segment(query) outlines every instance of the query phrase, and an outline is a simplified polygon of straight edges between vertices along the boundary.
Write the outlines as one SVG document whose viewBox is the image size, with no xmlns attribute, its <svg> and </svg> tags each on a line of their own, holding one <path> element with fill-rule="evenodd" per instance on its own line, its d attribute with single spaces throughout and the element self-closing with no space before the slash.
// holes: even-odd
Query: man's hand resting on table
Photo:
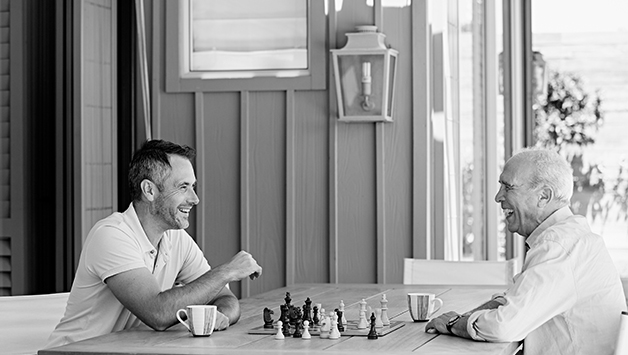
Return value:
<svg viewBox="0 0 628 355">
<path fill-rule="evenodd" d="M 453 311 L 451 311 L 440 315 L 439 317 L 431 319 L 426 325 L 425 330 L 428 333 L 435 333 L 437 332 L 441 334 L 450 334 L 446 326 L 449 320 L 459 314 Z"/>
</svg>

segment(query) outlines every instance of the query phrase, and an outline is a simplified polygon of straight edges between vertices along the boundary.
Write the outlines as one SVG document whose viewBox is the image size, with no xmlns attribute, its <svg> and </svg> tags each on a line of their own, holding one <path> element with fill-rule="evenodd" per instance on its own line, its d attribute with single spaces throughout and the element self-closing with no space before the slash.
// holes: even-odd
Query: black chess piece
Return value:
<svg viewBox="0 0 628 355">
<path fill-rule="evenodd" d="M 290 292 L 286 292 L 286 297 L 284 299 L 286 303 L 285 303 L 288 308 L 288 310 L 291 306 L 291 299 L 292 301 L 290 294 Z"/>
<path fill-rule="evenodd" d="M 343 312 L 338 309 L 335 309 L 335 311 L 338 317 L 338 329 L 340 332 L 344 332 L 345 330 L 344 323 L 343 325 L 342 320 Z"/>
<path fill-rule="evenodd" d="M 376 330 L 375 327 L 376 318 L 374 313 L 373 312 L 370 318 L 371 323 L 370 324 L 370 330 L 367 336 L 368 339 L 378 339 L 378 335 Z"/>
<path fill-rule="evenodd" d="M 286 337 L 291 335 L 291 329 L 290 324 L 286 321 L 287 322 L 283 322 L 282 328 L 282 332 L 285 337 L 286 335 Z"/>
<path fill-rule="evenodd" d="M 296 338 L 302 338 L 302 334 L 301 330 L 302 326 L 302 321 L 301 319 L 297 319 L 295 325 L 295 330 L 293 334 L 293 337 Z"/>
<path fill-rule="evenodd" d="M 315 326 L 318 326 L 320 322 L 320 320 L 318 316 L 318 311 L 319 313 L 318 307 L 315 305 L 313 308 L 313 322 Z"/>
<path fill-rule="evenodd" d="M 275 313 L 270 309 L 266 307 L 265 307 L 263 311 L 264 327 L 266 329 L 272 329 L 273 327 L 273 320 L 271 316 L 271 315 Z"/>
<path fill-rule="evenodd" d="M 287 323 L 288 317 L 288 310 L 286 306 L 287 305 L 280 305 L 281 314 L 279 320 L 281 320 L 284 324 Z"/>
</svg>

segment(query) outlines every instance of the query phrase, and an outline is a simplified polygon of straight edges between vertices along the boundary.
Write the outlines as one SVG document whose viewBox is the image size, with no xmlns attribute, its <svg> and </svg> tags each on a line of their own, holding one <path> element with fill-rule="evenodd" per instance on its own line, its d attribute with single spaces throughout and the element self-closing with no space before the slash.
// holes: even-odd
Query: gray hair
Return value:
<svg viewBox="0 0 628 355">
<path fill-rule="evenodd" d="M 573 171 L 567 160 L 555 151 L 544 148 L 534 147 L 522 149 L 513 155 L 513 158 L 517 156 L 531 163 L 533 170 L 530 174 L 530 179 L 529 183 L 533 189 L 543 186 L 548 186 L 553 189 L 557 200 L 564 203 L 569 204 L 573 193 Z"/>
</svg>

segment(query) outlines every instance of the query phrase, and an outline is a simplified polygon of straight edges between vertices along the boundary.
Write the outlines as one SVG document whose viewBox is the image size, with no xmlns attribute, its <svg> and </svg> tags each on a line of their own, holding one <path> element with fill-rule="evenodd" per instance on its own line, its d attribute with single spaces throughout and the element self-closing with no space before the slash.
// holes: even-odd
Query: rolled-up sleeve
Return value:
<svg viewBox="0 0 628 355">
<path fill-rule="evenodd" d="M 502 305 L 495 309 L 477 311 L 471 314 L 467 323 L 467 331 L 473 339 L 481 341 L 502 342 L 521 341 L 531 332 L 555 316 L 571 308 L 576 302 L 575 282 L 573 278 L 571 262 L 568 251 L 550 241 L 545 241 L 529 252 L 526 258 L 526 271 L 516 276 L 514 285 L 505 292 L 503 296 L 497 296 L 497 299 L 503 298 Z"/>
</svg>

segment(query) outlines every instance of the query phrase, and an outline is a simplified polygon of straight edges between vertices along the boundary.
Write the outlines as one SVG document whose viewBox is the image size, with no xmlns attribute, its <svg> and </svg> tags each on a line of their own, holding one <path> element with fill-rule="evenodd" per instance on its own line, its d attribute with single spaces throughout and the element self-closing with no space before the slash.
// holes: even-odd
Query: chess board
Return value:
<svg viewBox="0 0 628 355">
<path fill-rule="evenodd" d="M 345 327 L 345 331 L 340 332 L 341 336 L 367 336 L 370 330 L 370 326 L 365 329 L 358 329 L 357 327 L 358 321 L 353 321 L 349 320 Z M 378 336 L 383 336 L 404 326 L 404 322 L 400 321 L 391 321 L 389 326 L 385 326 L 381 328 L 376 328 Z M 277 333 L 276 322 L 273 328 L 266 328 L 262 325 L 253 328 L 249 330 L 248 334 L 273 335 Z M 312 327 L 308 330 L 312 336 L 316 336 L 320 335 L 320 331 L 319 327 Z M 291 329 L 291 333 L 293 333 L 295 329 Z"/>
</svg>

